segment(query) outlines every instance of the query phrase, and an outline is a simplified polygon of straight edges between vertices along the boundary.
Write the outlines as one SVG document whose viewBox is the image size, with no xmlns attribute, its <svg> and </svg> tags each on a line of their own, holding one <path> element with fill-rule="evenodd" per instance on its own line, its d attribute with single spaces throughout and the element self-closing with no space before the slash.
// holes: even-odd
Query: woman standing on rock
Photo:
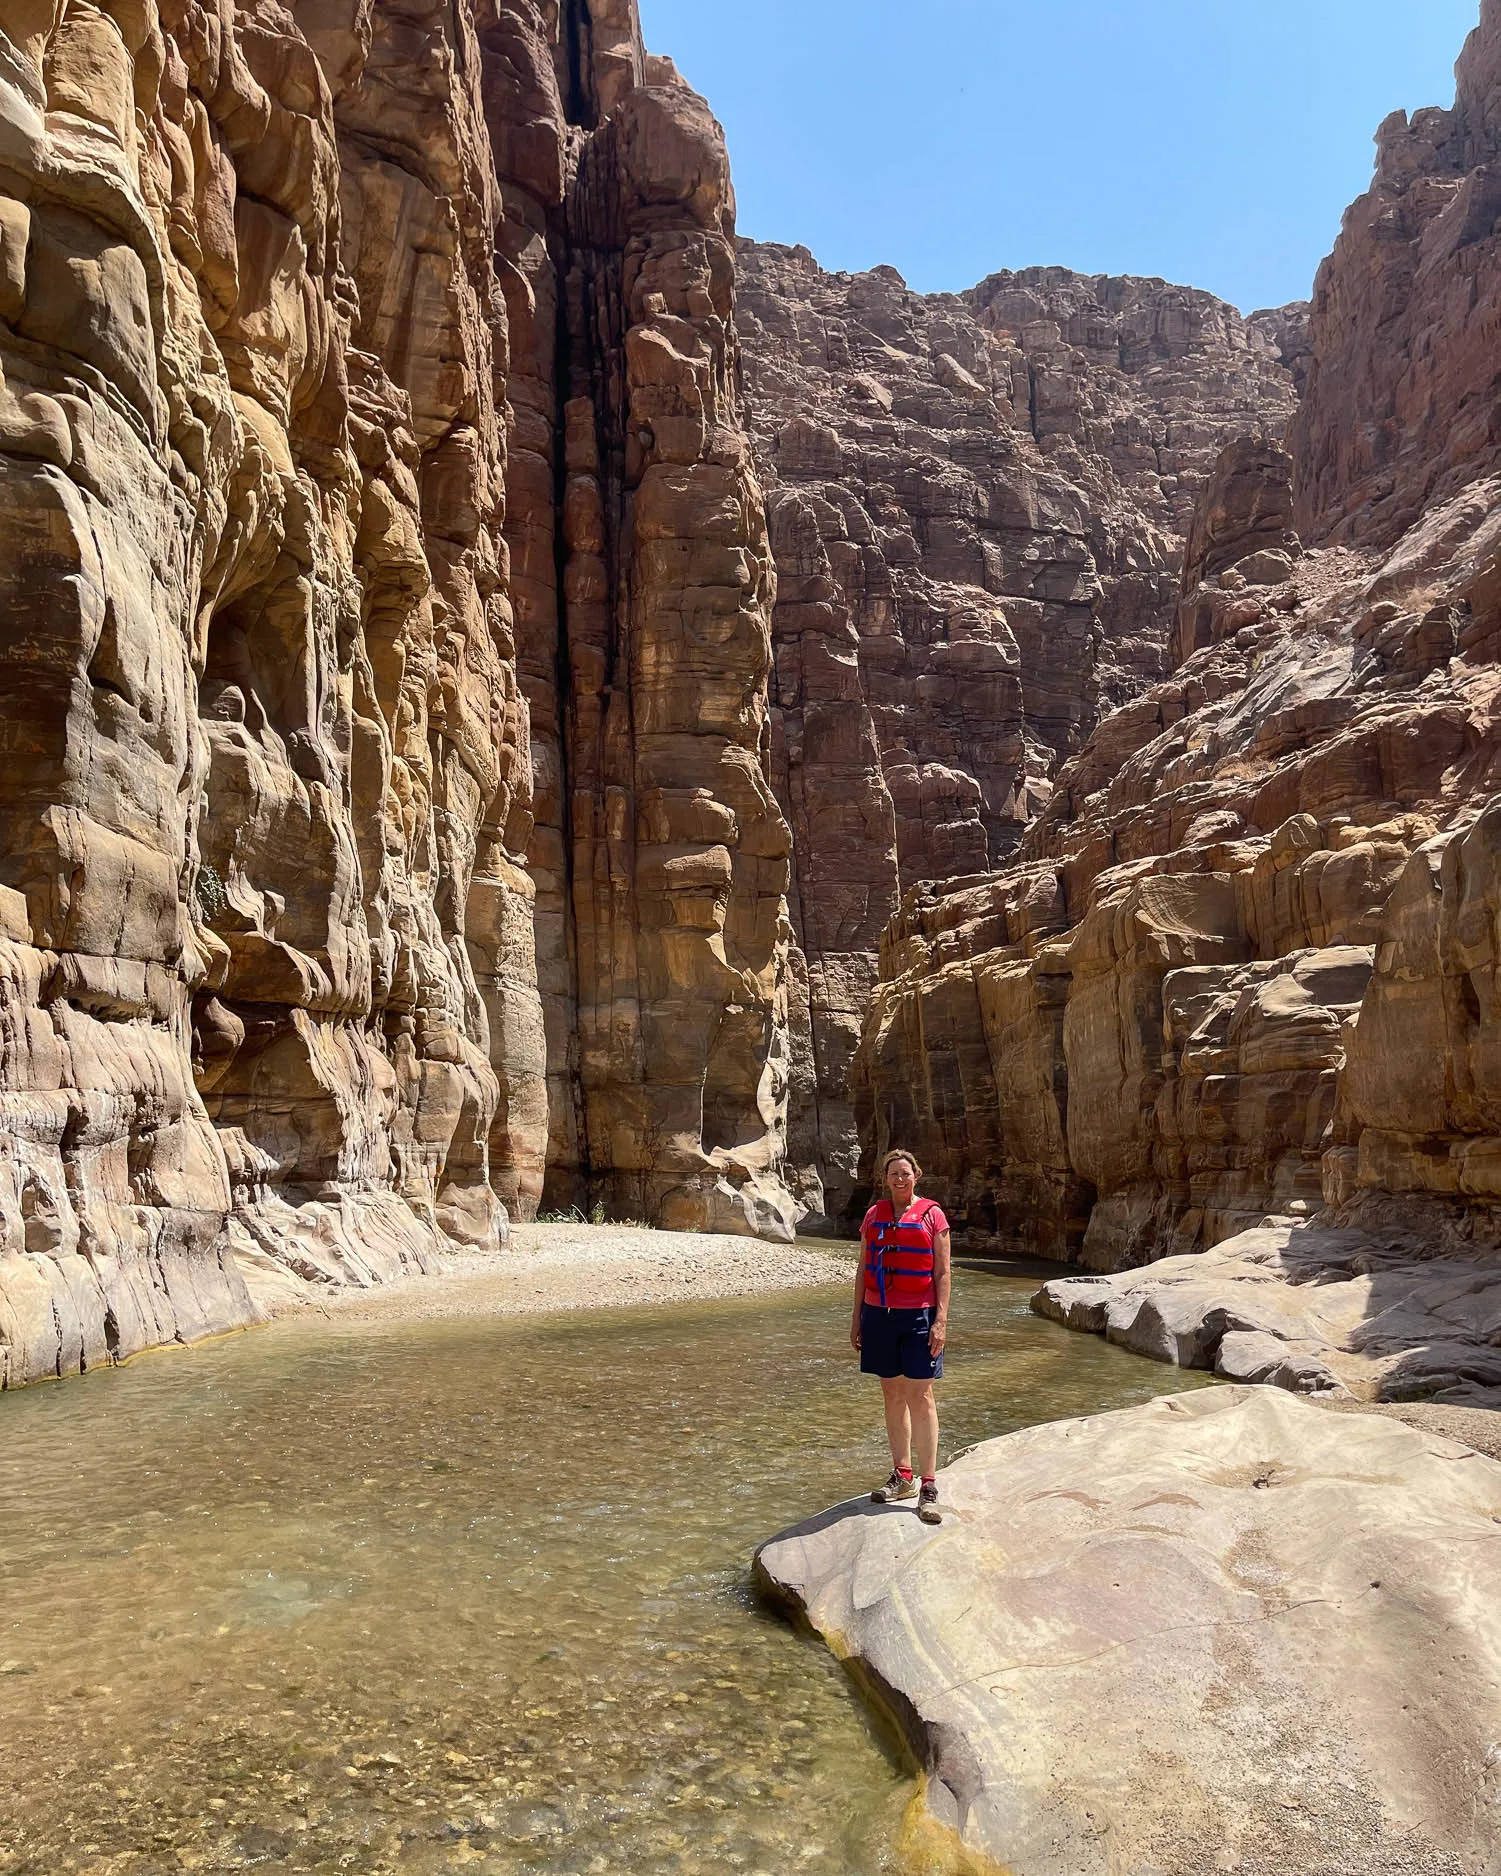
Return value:
<svg viewBox="0 0 1501 1876">
<path fill-rule="evenodd" d="M 951 1236 L 946 1216 L 937 1204 L 914 1196 L 921 1169 L 912 1155 L 899 1149 L 887 1154 L 881 1170 L 888 1195 L 868 1210 L 862 1225 L 862 1256 L 856 1281 L 851 1343 L 861 1356 L 861 1371 L 881 1378 L 893 1469 L 889 1480 L 871 1494 L 875 1502 L 890 1503 L 918 1497 L 918 1515 L 925 1523 L 941 1523 L 936 1482 L 939 1428 L 933 1383 L 942 1373 L 951 1277 Z M 914 1477 L 914 1448 L 919 1474 Z"/>
</svg>

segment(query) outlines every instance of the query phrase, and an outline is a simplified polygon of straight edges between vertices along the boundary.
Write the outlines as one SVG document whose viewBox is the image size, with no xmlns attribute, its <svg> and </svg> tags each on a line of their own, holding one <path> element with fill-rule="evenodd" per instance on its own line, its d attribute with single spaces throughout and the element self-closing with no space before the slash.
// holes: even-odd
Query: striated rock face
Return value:
<svg viewBox="0 0 1501 1876">
<path fill-rule="evenodd" d="M 882 978 L 855 1068 L 856 1102 L 873 1148 L 906 1138 L 935 1177 L 927 1187 L 982 1240 L 1032 1245 L 1109 1270 L 1217 1242 L 1273 1213 L 1305 1217 L 1362 1182 L 1379 1184 L 1373 1136 L 1361 1152 L 1379 1074 L 1394 1088 L 1415 1079 L 1394 1029 L 1375 1044 L 1382 1067 L 1363 1082 L 1341 1079 L 1366 1013 L 1416 993 L 1391 922 L 1435 865 L 1433 844 L 1497 786 L 1496 711 L 1501 682 L 1484 626 L 1499 515 L 1488 483 L 1436 512 L 1388 560 L 1311 554 L 1276 588 L 1251 584 L 1263 547 L 1184 601 L 1212 630 L 1171 680 L 1108 719 L 1060 777 L 1053 799 L 1010 869 L 982 882 L 914 889 L 884 939 Z M 1468 1022 L 1457 991 L 1451 1006 L 1431 964 L 1434 1000 Z M 1432 1075 L 1453 1075 L 1440 1022 Z M 1481 1131 L 1484 1117 L 1472 1103 L 1463 1124 Z"/>
<path fill-rule="evenodd" d="M 1288 581 L 1302 545 L 1291 526 L 1293 507 L 1292 462 L 1276 441 L 1263 435 L 1248 435 L 1231 442 L 1219 457 L 1202 492 L 1188 533 L 1172 648 L 1175 665 L 1238 630 L 1259 608 L 1240 599 L 1248 587 L 1277 587 Z"/>
<path fill-rule="evenodd" d="M 1484 0 L 1480 21 L 1458 64 L 1455 108 L 1395 113 L 1380 126 L 1373 188 L 1347 212 L 1342 235 L 1318 278 L 1311 315 L 1312 355 L 1305 402 L 1291 441 L 1298 465 L 1298 525 L 1308 537 L 1388 547 L 1431 505 L 1501 467 L 1501 439 L 1490 394 L 1501 307 L 1501 7 Z"/>
<path fill-rule="evenodd" d="M 664 61 L 645 57 L 632 5 L 568 9 L 562 37 L 555 11 L 505 6 L 486 33 L 487 100 L 505 209 L 499 264 L 510 315 L 513 437 L 509 533 L 520 667 L 531 712 L 538 791 L 528 867 L 537 889 L 538 959 L 547 1025 L 549 1197 L 567 1204 L 592 1197 L 670 1226 L 791 1234 L 796 1214 L 778 1175 L 785 1148 L 789 833 L 769 786 L 768 676 L 773 572 L 763 507 L 743 429 L 734 323 L 733 203 L 722 135 L 707 108 Z"/>
<path fill-rule="evenodd" d="M 1267 1388 L 1224 1388 L 1160 1400 L 1123 1412 L 1031 1428 L 972 1448 L 941 1475 L 946 1523 L 930 1531 L 903 1507 L 839 1505 L 766 1545 L 755 1559 L 758 1588 L 823 1633 L 862 1689 L 901 1727 L 925 1777 L 906 1848 L 932 1866 L 1002 1868 L 1022 1876 L 1118 1876 L 1119 1871 L 1316 1870 L 1323 1876 L 1487 1875 L 1497 1869 L 1495 1729 L 1500 1722 L 1501 1616 L 1492 1588 L 1501 1558 L 1501 1464 L 1453 1440 L 1370 1414 L 1335 1414 Z"/>
<path fill-rule="evenodd" d="M 0 1113 L 0 1331 L 14 1379 L 65 1369 L 246 1318 L 251 1308 L 231 1247 L 318 1275 L 367 1275 L 453 1239 L 493 1244 L 511 1204 L 535 1195 L 536 1144 L 519 1135 L 512 1174 L 491 1183 L 498 1060 L 519 1081 L 539 1072 L 518 1036 L 537 1027 L 533 973 L 492 998 L 496 1035 L 464 936 L 474 879 L 490 875 L 495 919 L 525 924 L 527 889 L 501 851 L 525 824 L 531 780 L 495 547 L 504 454 L 491 333 L 500 313 L 487 251 L 497 203 L 479 116 L 474 38 L 461 16 L 318 12 L 306 35 L 286 9 L 98 7 L 81 3 L 7 18 L 1 97 L 5 298 L 0 306 L 0 624 L 10 676 L 1 705 L 0 865 L 4 902 L 4 1106 Z"/>
<path fill-rule="evenodd" d="M 645 61 L 633 6 L 614 0 L 451 7 L 77 1 L 9 11 L 0 28 L 0 639 L 0 1364 L 17 1381 L 237 1323 L 290 1280 L 368 1280 L 455 1242 L 488 1246 L 537 1205 L 550 1160 L 566 1187 L 632 1201 L 669 1222 L 782 1231 L 787 835 L 767 782 L 770 548 L 736 401 L 728 170 L 718 127 L 666 64 Z"/>
<path fill-rule="evenodd" d="M 1325 1188 L 1332 1202 L 1375 1229 L 1408 1219 L 1426 1235 L 1501 1249 L 1501 1083 L 1496 989 L 1501 961 L 1501 805 L 1495 800 L 1421 846 L 1400 875 L 1383 918 L 1376 969 L 1356 1022 L 1346 1030 L 1347 1059 L 1325 1163 Z"/>
<path fill-rule="evenodd" d="M 825 274 L 805 250 L 741 242 L 739 319 L 778 575 L 774 693 L 777 790 L 794 833 L 793 1096 L 790 1151 L 807 1205 L 838 1215 L 850 1206 L 857 1158 L 848 1066 L 875 979 L 879 936 L 907 885 L 981 874 L 1011 853 L 1100 713 L 1163 672 L 1193 501 L 1227 439 L 1248 426 L 1284 427 L 1293 407 L 1293 379 L 1281 360 L 1301 327 L 1297 310 L 1248 322 L 1209 295 L 1150 281 L 1085 278 L 1057 268 L 996 276 L 965 296 L 916 296 L 890 267 L 857 276 Z"/>
<path fill-rule="evenodd" d="M 1111 1271 L 1225 1242 L 1233 1264 L 1264 1217 L 1370 1233 L 1386 1263 L 1501 1244 L 1501 1122 L 1489 1042 L 1498 914 L 1493 796 L 1501 779 L 1501 485 L 1475 416 L 1491 380 L 1466 323 L 1483 333 L 1484 278 L 1490 222 L 1459 239 L 1460 205 L 1487 199 L 1491 77 L 1501 56 L 1501 5 L 1488 3 L 1461 65 L 1459 106 L 1383 133 L 1379 175 L 1321 274 L 1306 360 L 1288 333 L 1281 348 L 1308 388 L 1286 451 L 1262 428 L 1220 453 L 1188 531 L 1169 676 L 1105 719 L 1059 773 L 1049 801 L 1006 869 L 984 879 L 913 888 L 883 940 L 882 975 L 851 1079 L 867 1148 L 908 1140 L 935 1176 L 927 1188 L 982 1242 L 1037 1247 Z M 1288 1269 L 1321 1267 L 1319 1245 L 1300 1240 Z"/>
</svg>

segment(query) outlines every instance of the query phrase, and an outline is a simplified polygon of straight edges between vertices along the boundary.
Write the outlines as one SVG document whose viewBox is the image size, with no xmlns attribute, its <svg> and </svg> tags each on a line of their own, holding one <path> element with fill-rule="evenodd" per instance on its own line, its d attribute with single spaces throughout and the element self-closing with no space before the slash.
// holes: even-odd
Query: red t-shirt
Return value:
<svg viewBox="0 0 1501 1876">
<path fill-rule="evenodd" d="M 938 1235 L 950 1229 L 948 1219 L 937 1203 L 918 1198 L 897 1221 L 889 1199 L 883 1199 L 868 1210 L 862 1224 L 862 1243 L 865 1248 L 865 1302 L 880 1305 L 884 1300 L 873 1267 L 872 1239 L 876 1225 L 902 1225 L 902 1241 L 909 1250 L 932 1254 Z M 909 1308 L 933 1307 L 937 1304 L 936 1280 L 930 1268 L 925 1274 L 903 1268 L 912 1261 L 887 1234 L 885 1306 Z"/>
</svg>

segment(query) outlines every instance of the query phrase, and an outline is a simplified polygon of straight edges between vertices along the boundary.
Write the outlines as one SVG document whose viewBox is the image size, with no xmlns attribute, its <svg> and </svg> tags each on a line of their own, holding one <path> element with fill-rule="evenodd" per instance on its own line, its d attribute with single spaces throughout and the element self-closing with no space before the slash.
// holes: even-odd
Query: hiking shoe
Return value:
<svg viewBox="0 0 1501 1876">
<path fill-rule="evenodd" d="M 878 1503 L 893 1503 L 910 1499 L 918 1493 L 919 1485 L 915 1475 L 905 1477 L 894 1468 L 886 1483 L 874 1489 L 871 1494 L 872 1501 Z"/>
<path fill-rule="evenodd" d="M 919 1518 L 925 1523 L 936 1525 L 943 1521 L 938 1502 L 938 1493 L 936 1483 L 926 1483 L 921 1485 L 917 1510 Z"/>
</svg>

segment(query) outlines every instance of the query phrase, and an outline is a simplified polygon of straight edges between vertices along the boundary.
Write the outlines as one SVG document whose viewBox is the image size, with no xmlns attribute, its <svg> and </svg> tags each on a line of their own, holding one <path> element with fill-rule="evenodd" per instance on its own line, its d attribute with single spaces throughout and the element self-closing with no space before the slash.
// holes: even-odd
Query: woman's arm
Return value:
<svg viewBox="0 0 1501 1876">
<path fill-rule="evenodd" d="M 859 1261 L 856 1266 L 853 1314 L 850 1333 L 851 1346 L 858 1352 L 861 1348 L 861 1320 L 867 1252 L 864 1237 L 862 1233 Z"/>
<path fill-rule="evenodd" d="M 929 1340 L 931 1356 L 936 1357 L 943 1352 L 946 1341 L 946 1329 L 951 1287 L 951 1232 L 947 1228 L 937 1234 L 934 1241 L 934 1268 L 936 1303 Z"/>
</svg>

